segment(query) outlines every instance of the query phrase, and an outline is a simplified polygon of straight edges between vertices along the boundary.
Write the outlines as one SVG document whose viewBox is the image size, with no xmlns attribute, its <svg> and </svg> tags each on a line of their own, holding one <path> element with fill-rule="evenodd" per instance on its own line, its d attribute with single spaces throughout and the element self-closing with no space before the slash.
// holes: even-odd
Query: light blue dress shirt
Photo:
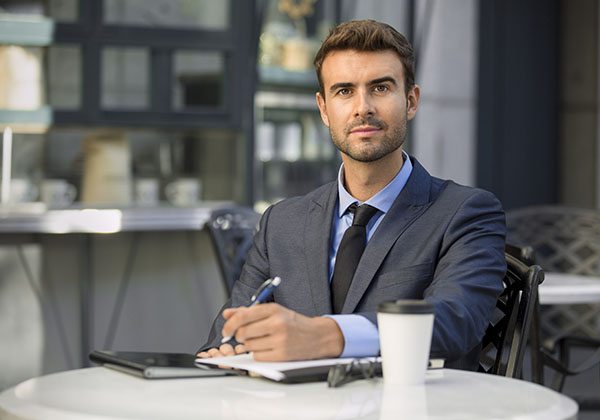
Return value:
<svg viewBox="0 0 600 420">
<path fill-rule="evenodd" d="M 352 225 L 353 214 L 346 210 L 354 203 L 367 204 L 379 210 L 371 219 L 367 225 L 367 243 L 371 239 L 377 228 L 397 197 L 404 187 L 413 169 L 412 164 L 407 154 L 403 152 L 404 160 L 403 166 L 393 180 L 374 196 L 362 203 L 349 194 L 344 186 L 344 180 L 343 163 L 338 174 L 338 201 L 334 212 L 332 228 L 332 237 L 329 254 L 329 276 L 330 282 L 333 274 L 338 249 L 346 229 Z M 379 344 L 378 331 L 375 325 L 362 316 L 353 314 L 346 314 L 342 315 L 328 315 L 338 323 L 345 340 L 344 349 L 340 357 L 357 357 L 374 356 L 379 353 Z"/>
</svg>

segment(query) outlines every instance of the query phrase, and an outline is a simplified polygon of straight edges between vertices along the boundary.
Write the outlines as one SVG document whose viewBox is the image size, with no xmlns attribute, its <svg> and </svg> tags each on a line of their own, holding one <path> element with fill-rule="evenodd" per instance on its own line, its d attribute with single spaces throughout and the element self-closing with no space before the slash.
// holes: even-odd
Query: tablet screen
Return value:
<svg viewBox="0 0 600 420">
<path fill-rule="evenodd" d="M 209 376 L 222 376 L 230 374 L 235 374 L 233 371 L 219 368 L 215 366 L 195 364 L 196 356 L 191 354 L 176 353 L 137 352 L 115 351 L 93 351 L 89 356 L 91 361 L 113 369 L 140 376 L 147 378 L 175 378 Z"/>
</svg>

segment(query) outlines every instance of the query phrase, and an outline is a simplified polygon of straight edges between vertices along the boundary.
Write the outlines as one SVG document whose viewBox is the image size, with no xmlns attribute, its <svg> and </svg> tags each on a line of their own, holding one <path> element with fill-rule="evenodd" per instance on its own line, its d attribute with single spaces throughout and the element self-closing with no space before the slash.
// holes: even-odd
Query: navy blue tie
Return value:
<svg viewBox="0 0 600 420">
<path fill-rule="evenodd" d="M 349 211 L 354 213 L 353 224 L 345 232 L 338 248 L 331 285 L 333 313 L 337 314 L 341 313 L 347 294 L 355 272 L 366 245 L 366 226 L 370 220 L 378 210 L 371 206 L 364 204 L 360 206 L 353 204 L 349 207 Z"/>
</svg>

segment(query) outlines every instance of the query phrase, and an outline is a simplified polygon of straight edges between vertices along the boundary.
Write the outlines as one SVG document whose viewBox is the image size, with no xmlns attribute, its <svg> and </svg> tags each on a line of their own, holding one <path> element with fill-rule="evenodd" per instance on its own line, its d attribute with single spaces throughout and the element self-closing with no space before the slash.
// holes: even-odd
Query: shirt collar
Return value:
<svg viewBox="0 0 600 420">
<path fill-rule="evenodd" d="M 400 193 L 406 184 L 413 168 L 411 160 L 407 154 L 403 152 L 404 161 L 401 169 L 395 177 L 380 191 L 375 195 L 366 201 L 365 203 L 374 207 L 385 214 L 391 207 L 396 198 Z M 362 204 L 347 191 L 344 186 L 344 179 L 343 162 L 338 173 L 338 190 L 339 204 L 338 215 L 341 219 L 351 204 L 356 203 Z"/>
</svg>

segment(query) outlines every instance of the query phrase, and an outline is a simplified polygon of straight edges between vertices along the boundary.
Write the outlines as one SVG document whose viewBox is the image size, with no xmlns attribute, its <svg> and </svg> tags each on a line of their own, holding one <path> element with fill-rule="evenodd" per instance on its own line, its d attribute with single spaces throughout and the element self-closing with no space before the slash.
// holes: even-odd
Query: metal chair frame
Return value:
<svg viewBox="0 0 600 420">
<path fill-rule="evenodd" d="M 241 207 L 230 207 L 232 208 L 219 209 L 212 212 L 210 221 L 206 226 L 215 247 L 219 267 L 226 286 L 230 294 L 234 284 L 239 278 L 248 253 L 253 243 L 253 238 L 258 226 L 260 215 L 251 208 Z"/>
<path fill-rule="evenodd" d="M 527 341 L 530 335 L 530 330 L 535 308 L 537 297 L 538 284 L 543 281 L 543 270 L 537 265 L 528 265 L 513 255 L 507 250 L 505 254 L 507 265 L 507 271 L 503 280 L 504 284 L 504 289 L 497 302 L 495 314 L 488 327 L 482 341 L 482 355 L 478 371 L 514 378 L 521 378 L 523 360 Z"/>
<path fill-rule="evenodd" d="M 535 250 L 536 256 L 535 260 L 543 266 L 545 270 L 587 275 L 600 275 L 600 211 L 589 209 L 578 209 L 560 206 L 536 206 L 507 212 L 508 237 L 511 242 L 531 245 Z M 562 391 L 567 377 L 579 374 L 595 366 L 600 364 L 600 332 L 597 325 L 600 320 L 600 305 L 555 305 L 540 312 L 538 301 L 536 307 L 531 344 L 532 358 L 532 378 L 536 383 L 544 384 L 544 366 L 551 368 L 554 374 L 549 386 L 558 391 Z M 571 367 L 570 353 L 573 347 L 582 347 L 592 350 L 591 354 L 577 366 Z M 581 410 L 600 410 L 600 400 L 596 397 L 575 397 L 579 404 Z M 548 338 L 540 345 L 540 327 Z"/>
<path fill-rule="evenodd" d="M 546 271 L 551 271 L 587 275 L 600 275 L 600 211 L 548 205 L 523 208 L 507 212 L 508 241 L 517 246 L 530 246 L 535 250 L 536 262 Z M 546 348 L 553 349 L 557 341 L 566 336 L 579 335 L 600 339 L 600 332 L 597 324 L 600 314 L 600 304 L 591 305 L 583 304 L 581 305 L 564 305 L 544 306 L 541 312 L 541 326 L 544 334 Z"/>
</svg>

